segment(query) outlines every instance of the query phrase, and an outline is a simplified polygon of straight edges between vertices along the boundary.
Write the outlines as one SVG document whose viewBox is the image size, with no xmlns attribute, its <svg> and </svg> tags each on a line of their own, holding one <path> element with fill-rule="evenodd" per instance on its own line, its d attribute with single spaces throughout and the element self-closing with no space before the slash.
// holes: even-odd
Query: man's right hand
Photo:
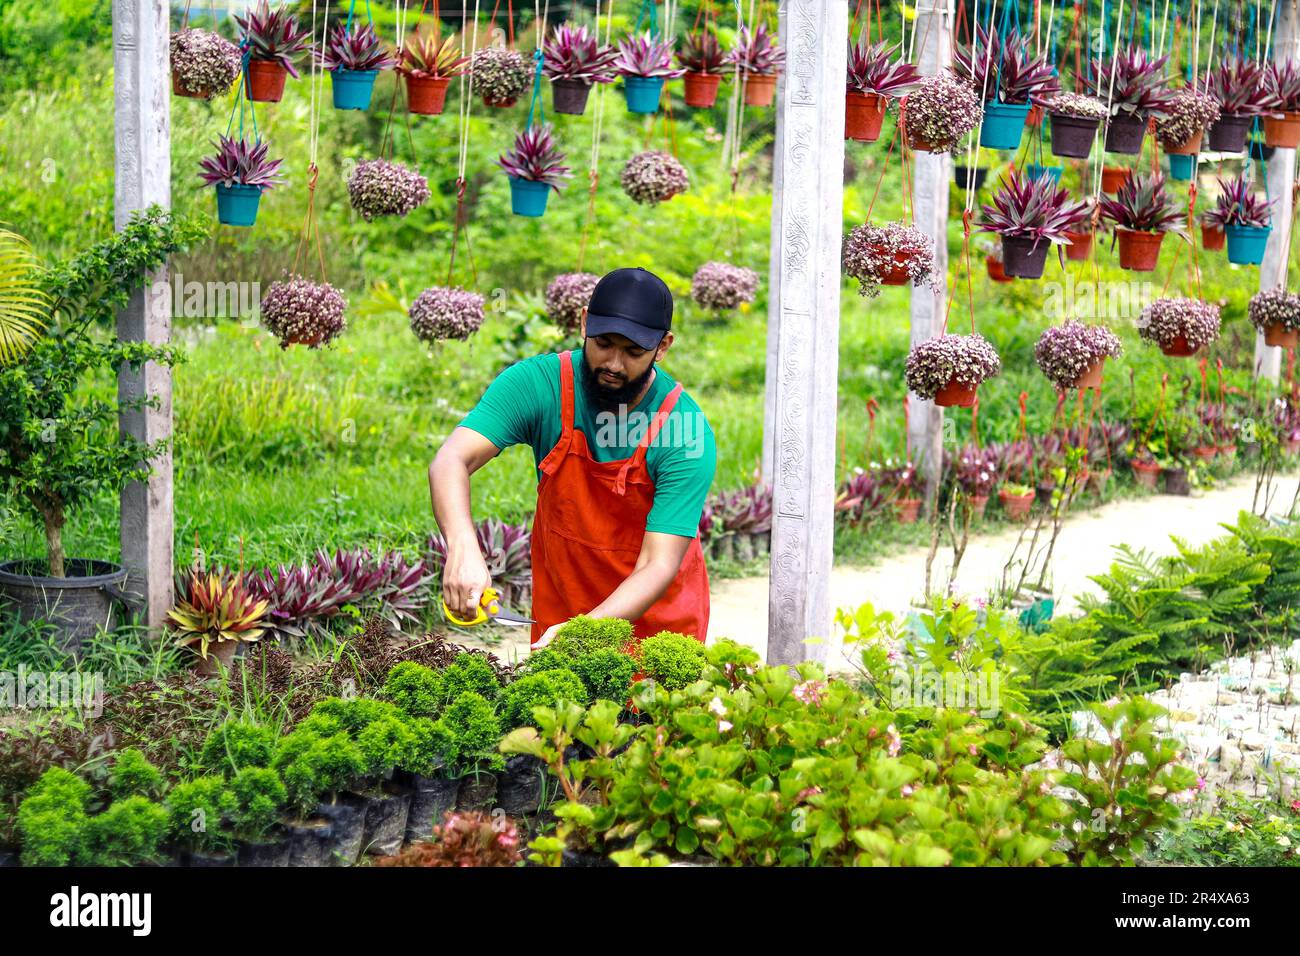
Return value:
<svg viewBox="0 0 1300 956">
<path fill-rule="evenodd" d="M 447 558 L 443 575 L 443 599 L 454 615 L 465 620 L 477 617 L 481 595 L 491 583 L 491 577 L 479 546 L 470 511 L 470 476 L 500 451 L 492 442 L 468 428 L 458 426 L 440 449 L 429 469 L 430 494 L 434 515 L 447 544 Z"/>
<path fill-rule="evenodd" d="M 491 584 L 491 577 L 484 558 L 476 546 L 471 549 L 449 553 L 444 570 L 442 583 L 443 599 L 454 614 L 462 620 L 469 620 L 477 616 L 481 597 L 484 592 Z"/>
</svg>

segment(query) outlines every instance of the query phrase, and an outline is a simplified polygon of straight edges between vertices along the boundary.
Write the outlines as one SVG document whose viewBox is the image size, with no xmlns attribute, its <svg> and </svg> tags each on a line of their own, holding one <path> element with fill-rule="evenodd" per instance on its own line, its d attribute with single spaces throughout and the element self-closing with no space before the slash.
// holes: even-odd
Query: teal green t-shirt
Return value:
<svg viewBox="0 0 1300 956">
<path fill-rule="evenodd" d="M 716 466 L 716 445 L 714 435 L 697 403 L 683 392 L 646 453 L 647 468 L 655 487 L 653 505 L 647 520 L 646 531 L 695 537 Z M 501 450 L 515 444 L 530 444 L 538 466 L 559 440 L 562 430 L 559 355 L 553 352 L 523 360 L 506 369 L 491 383 L 476 406 L 460 424 L 484 436 Z M 658 366 L 652 386 L 640 403 L 624 416 L 598 412 L 587 405 L 581 382 L 583 354 L 575 349 L 571 356 L 574 368 L 575 428 L 584 434 L 593 457 L 600 462 L 631 458 L 656 411 L 677 383 Z"/>
</svg>

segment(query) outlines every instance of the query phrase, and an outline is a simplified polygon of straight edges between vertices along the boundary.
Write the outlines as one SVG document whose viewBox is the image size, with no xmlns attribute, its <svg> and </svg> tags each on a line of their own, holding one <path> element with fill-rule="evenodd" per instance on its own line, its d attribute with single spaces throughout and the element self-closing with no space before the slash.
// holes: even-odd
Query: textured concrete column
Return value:
<svg viewBox="0 0 1300 956">
<path fill-rule="evenodd" d="M 120 230 L 133 212 L 155 203 L 170 207 L 170 159 L 169 10 L 166 0 L 113 0 L 113 20 L 115 119 L 115 223 Z M 159 628 L 172 601 L 174 529 L 172 460 L 170 453 L 154 462 L 154 475 L 148 482 L 131 484 L 121 494 L 120 519 L 122 562 L 131 572 L 128 589 L 144 596 L 146 623 Z M 160 407 L 124 412 L 119 419 L 122 432 L 149 443 L 172 436 L 171 371 L 151 363 L 135 374 L 123 369 L 119 376 L 119 396 L 127 400 L 145 394 L 156 396 Z M 165 290 L 167 275 L 165 268 L 147 280 L 118 317 L 118 339 L 164 344 L 170 339 L 171 297 Z"/>
<path fill-rule="evenodd" d="M 949 188 L 952 172 L 950 155 L 915 151 L 913 155 L 913 209 L 915 226 L 935 241 L 935 275 L 945 278 L 948 264 L 947 231 Z M 913 394 L 909 398 L 908 452 L 924 479 L 926 509 L 933 508 L 941 473 L 943 448 L 943 409 Z M 951 39 L 952 15 L 951 0 L 921 0 L 914 29 L 916 40 L 916 62 L 922 75 L 936 75 L 951 64 Z M 910 310 L 911 326 L 910 344 L 915 345 L 938 334 L 942 327 L 946 305 L 946 288 L 941 280 L 935 292 L 924 286 L 912 289 Z"/>
<path fill-rule="evenodd" d="M 832 617 L 828 588 L 833 552 L 838 352 L 843 217 L 844 93 L 848 17 L 847 0 L 787 0 L 784 9 L 787 58 L 783 94 L 777 106 L 783 113 L 783 140 L 774 160 L 781 195 L 779 213 L 772 221 L 779 245 L 778 322 L 774 372 L 776 384 L 773 451 L 774 505 L 767 661 L 788 664 L 811 658 L 825 659 L 825 644 L 807 645 L 805 638 L 830 638 Z"/>
<path fill-rule="evenodd" d="M 1296 154 L 1296 149 L 1277 148 L 1267 164 L 1267 193 L 1272 205 L 1273 229 L 1268 238 L 1264 257 L 1259 270 L 1259 290 L 1269 290 L 1285 285 L 1290 246 Z M 1279 62 L 1300 57 L 1300 38 L 1297 34 L 1297 13 L 1295 0 L 1280 0 L 1273 37 L 1273 59 Z M 1257 377 L 1276 382 L 1280 376 L 1284 349 L 1265 345 L 1263 331 L 1258 331 L 1255 345 L 1254 362 Z"/>
<path fill-rule="evenodd" d="M 781 273 L 781 232 L 776 226 L 781 216 L 783 163 L 777 161 L 784 151 L 784 110 L 778 107 L 775 118 L 771 215 L 773 226 L 771 230 L 768 293 L 768 313 L 765 374 L 764 424 L 761 464 L 761 476 L 764 483 L 771 485 L 774 480 L 777 381 L 776 374 L 780 322 L 779 294 Z M 778 43 L 782 49 L 788 49 L 788 37 L 786 9 L 783 3 L 778 9 Z M 783 72 L 778 78 L 777 103 L 783 103 L 785 99 L 786 80 Z"/>
</svg>

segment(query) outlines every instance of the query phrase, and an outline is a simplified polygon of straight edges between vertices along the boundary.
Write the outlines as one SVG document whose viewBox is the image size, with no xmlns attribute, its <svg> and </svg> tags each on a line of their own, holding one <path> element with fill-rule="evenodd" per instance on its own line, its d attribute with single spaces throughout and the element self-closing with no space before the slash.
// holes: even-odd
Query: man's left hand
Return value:
<svg viewBox="0 0 1300 956">
<path fill-rule="evenodd" d="M 564 622 L 553 625 L 546 630 L 536 643 L 532 645 L 531 650 L 537 650 L 547 646 L 559 631 Z"/>
</svg>

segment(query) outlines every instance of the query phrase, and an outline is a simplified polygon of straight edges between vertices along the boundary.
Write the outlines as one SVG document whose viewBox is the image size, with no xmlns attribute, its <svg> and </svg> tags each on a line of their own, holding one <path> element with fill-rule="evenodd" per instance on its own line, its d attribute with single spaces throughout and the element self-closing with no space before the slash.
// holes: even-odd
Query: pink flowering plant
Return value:
<svg viewBox="0 0 1300 956">
<path fill-rule="evenodd" d="M 699 307 L 715 312 L 734 310 L 744 303 L 752 303 L 756 295 L 759 277 L 754 270 L 724 262 L 706 262 L 698 269 L 692 279 L 691 296 Z"/>
<path fill-rule="evenodd" d="M 296 56 L 311 49 L 310 30 L 299 23 L 298 19 L 284 4 L 272 10 L 267 0 L 258 0 L 257 4 L 242 15 L 234 15 L 235 21 L 241 28 L 250 59 L 279 63 L 294 79 L 300 78 L 293 61 Z"/>
<path fill-rule="evenodd" d="M 951 382 L 970 387 L 977 386 L 1000 373 L 1001 367 L 1000 358 L 991 343 L 977 333 L 958 335 L 945 333 L 919 343 L 911 349 L 906 361 L 905 378 L 909 390 L 925 400 L 933 399 L 940 390 Z"/>
<path fill-rule="evenodd" d="M 740 29 L 735 46 L 726 56 L 726 63 L 738 66 L 743 73 L 754 75 L 772 75 L 778 73 L 785 62 L 785 51 L 775 44 L 765 24 L 760 23 L 753 29 L 743 25 Z"/>
<path fill-rule="evenodd" d="M 430 192 L 426 178 L 402 164 L 383 159 L 358 162 L 346 183 L 352 207 L 368 221 L 381 216 L 405 216 L 428 200 Z"/>
<path fill-rule="evenodd" d="M 1189 86 L 1180 90 L 1171 97 L 1163 116 L 1156 118 L 1156 135 L 1164 148 L 1179 148 L 1198 133 L 1207 129 L 1218 120 L 1221 112 L 1219 103 L 1213 96 Z"/>
<path fill-rule="evenodd" d="M 851 92 L 876 94 L 892 101 L 911 91 L 921 82 L 922 76 L 915 66 L 901 58 L 896 59 L 901 44 L 889 45 L 884 41 L 870 44 L 863 37 L 856 43 L 850 42 L 848 53 L 846 91 Z"/>
<path fill-rule="evenodd" d="M 1125 229 L 1147 232 L 1170 232 L 1186 238 L 1185 214 L 1176 201 L 1166 190 L 1164 176 L 1159 173 L 1133 174 L 1127 178 L 1113 197 L 1103 195 L 1099 203 L 1102 217 Z"/>
<path fill-rule="evenodd" d="M 484 319 L 484 296 L 456 287 L 433 286 L 422 291 L 409 308 L 409 317 L 412 330 L 421 341 L 434 342 L 453 339 L 466 339 L 480 328 Z"/>
<path fill-rule="evenodd" d="M 331 341 L 346 329 L 346 299 L 341 289 L 324 282 L 316 283 L 298 275 L 288 275 L 282 280 L 272 283 L 262 299 L 260 309 L 263 323 L 268 330 L 279 339 L 282 349 L 292 344 L 303 344 L 316 349 Z"/>
<path fill-rule="evenodd" d="M 881 226 L 865 223 L 854 228 L 844 240 L 842 255 L 842 267 L 845 274 L 859 281 L 859 295 L 875 298 L 883 279 L 901 265 L 905 265 L 909 279 L 914 286 L 936 282 L 933 241 L 919 229 L 895 221 Z"/>
<path fill-rule="evenodd" d="M 1152 58 L 1141 47 L 1125 46 L 1108 59 L 1091 58 L 1089 75 L 1091 87 L 1088 91 L 1103 102 L 1110 104 L 1110 114 L 1116 116 L 1122 113 L 1138 116 L 1155 115 L 1158 120 L 1166 111 L 1173 94 L 1167 89 L 1164 71 L 1168 56 Z"/>
<path fill-rule="evenodd" d="M 689 174 L 684 166 L 670 153 L 650 150 L 639 153 L 631 157 L 621 171 L 620 180 L 624 192 L 639 204 L 652 205 L 665 201 L 687 190 L 690 184 Z"/>
<path fill-rule="evenodd" d="M 589 84 L 613 82 L 615 50 L 600 45 L 597 35 L 585 25 L 565 22 L 554 27 L 543 45 L 543 72 L 549 79 L 577 81 Z"/>
<path fill-rule="evenodd" d="M 1122 343 L 1116 334 L 1104 326 L 1085 325 L 1076 321 L 1069 321 L 1059 326 L 1051 326 L 1044 330 L 1037 342 L 1034 351 L 1036 362 L 1043 373 L 1059 391 L 1072 388 L 1081 375 L 1097 362 L 1108 357 L 1118 357 L 1122 352 Z"/>
<path fill-rule="evenodd" d="M 977 126 L 981 116 L 981 105 L 978 95 L 969 83 L 959 80 L 950 73 L 944 72 L 935 76 L 926 78 L 903 100 L 906 124 L 909 134 L 924 140 L 938 151 L 948 151 Z"/>
<path fill-rule="evenodd" d="M 1155 299 L 1143 311 L 1139 320 L 1139 335 L 1164 347 L 1172 346 L 1181 335 L 1192 349 L 1198 349 L 1215 341 L 1219 335 L 1221 323 L 1219 306 L 1199 300 L 1182 297 L 1168 297 Z"/>
<path fill-rule="evenodd" d="M 672 40 L 661 40 L 646 32 L 638 36 L 630 36 L 619 41 L 617 51 L 611 64 L 616 74 L 624 76 L 674 78 L 682 75 L 687 71 L 673 66 L 674 44 Z"/>
<path fill-rule="evenodd" d="M 1263 92 L 1262 105 L 1269 114 L 1300 112 L 1300 64 L 1289 58 L 1280 63 L 1270 62 L 1265 65 L 1261 83 Z"/>
<path fill-rule="evenodd" d="M 1205 79 L 1205 91 L 1217 101 L 1223 114 L 1238 116 L 1257 116 L 1268 112 L 1269 99 L 1265 82 L 1264 67 L 1256 61 L 1235 55 L 1228 55 L 1219 59 Z"/>
<path fill-rule="evenodd" d="M 558 274 L 548 285 L 544 294 L 546 312 L 551 321 L 567 331 L 577 331 L 580 326 L 582 312 L 588 305 L 600 276 L 591 273 L 580 272 Z"/>
<path fill-rule="evenodd" d="M 1259 291 L 1250 300 L 1247 312 L 1250 321 L 1258 330 L 1263 330 L 1272 325 L 1280 325 L 1287 331 L 1300 329 L 1300 296 L 1283 288 Z"/>
<path fill-rule="evenodd" d="M 169 41 L 171 70 L 173 78 L 179 88 L 190 95 L 201 95 L 207 98 L 223 95 L 231 89 L 242 68 L 242 57 L 238 46 L 213 31 L 194 28 L 188 28 L 171 34 Z"/>
<path fill-rule="evenodd" d="M 316 59 L 324 70 L 377 71 L 389 69 L 396 65 L 396 60 L 384 47 L 371 24 L 366 24 L 350 29 L 344 24 L 337 24 L 331 31 L 323 50 L 317 52 Z"/>
<path fill-rule="evenodd" d="M 1251 184 L 1240 175 L 1227 181 L 1218 179 L 1219 191 L 1214 207 L 1203 216 L 1203 221 L 1221 228 L 1230 225 L 1263 228 L 1271 224 L 1271 201 L 1257 195 L 1252 191 Z"/>
<path fill-rule="evenodd" d="M 683 48 L 676 53 L 677 61 L 684 71 L 697 74 L 720 75 L 726 73 L 726 52 L 720 44 L 715 32 L 707 26 L 701 29 L 692 31 L 685 35 Z"/>
<path fill-rule="evenodd" d="M 255 186 L 263 190 L 272 188 L 281 181 L 279 170 L 283 160 L 269 158 L 269 143 L 262 141 L 251 142 L 243 138 L 235 139 L 223 135 L 218 138 L 216 153 L 201 160 L 199 175 L 206 185 L 232 186 L 236 185 Z"/>
</svg>

